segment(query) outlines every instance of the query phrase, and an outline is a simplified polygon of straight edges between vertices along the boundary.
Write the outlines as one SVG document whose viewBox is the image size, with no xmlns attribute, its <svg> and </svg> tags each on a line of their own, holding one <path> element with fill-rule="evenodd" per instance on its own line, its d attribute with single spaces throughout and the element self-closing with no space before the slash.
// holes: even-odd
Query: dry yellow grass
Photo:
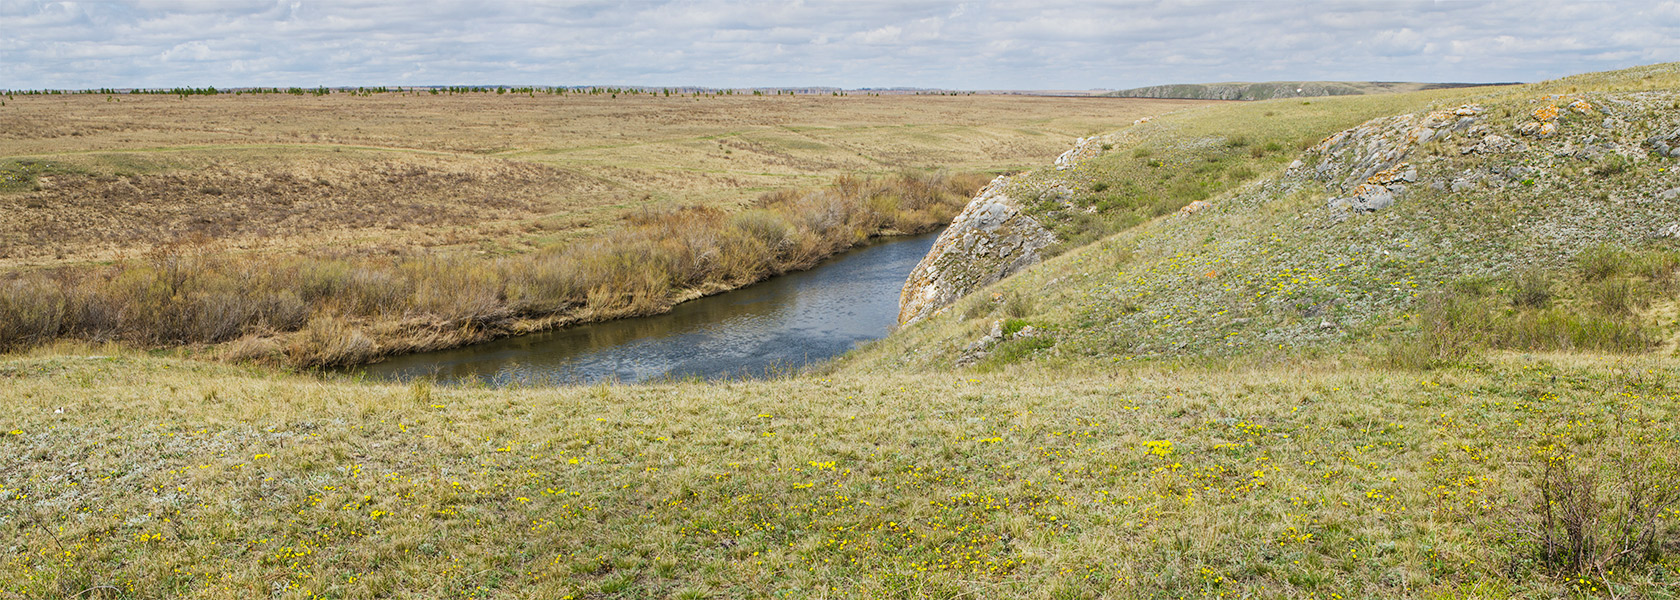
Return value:
<svg viewBox="0 0 1680 600">
<path fill-rule="evenodd" d="M 18 180 L 0 187 L 0 267 L 39 266 L 134 256 L 156 244 L 199 233 L 245 248 L 379 252 L 441 246 L 513 251 L 593 235 L 592 229 L 637 209 L 681 204 L 732 208 L 770 190 L 817 185 L 844 174 L 875 174 L 911 169 L 975 172 L 1017 170 L 1042 164 L 1068 147 L 1074 137 L 1122 127 L 1141 117 L 1205 103 L 1191 101 L 993 96 L 751 96 L 693 97 L 486 94 L 444 95 L 387 93 L 374 95 L 63 96 L 17 96 L 0 108 L 0 172 Z"/>
</svg>

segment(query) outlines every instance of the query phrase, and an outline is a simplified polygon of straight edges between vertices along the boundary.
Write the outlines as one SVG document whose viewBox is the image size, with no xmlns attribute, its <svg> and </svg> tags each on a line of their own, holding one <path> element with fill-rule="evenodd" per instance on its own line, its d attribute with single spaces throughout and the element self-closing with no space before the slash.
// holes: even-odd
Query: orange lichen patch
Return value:
<svg viewBox="0 0 1680 600">
<path fill-rule="evenodd" d="M 1536 120 L 1545 123 L 1553 122 L 1559 115 L 1560 111 L 1556 105 L 1547 105 L 1547 106 L 1533 110 L 1532 115 Z"/>
<path fill-rule="evenodd" d="M 1374 174 L 1366 180 L 1366 185 L 1375 185 L 1380 186 L 1402 182 L 1403 178 L 1402 174 L 1409 165 L 1403 162 L 1378 172 Z"/>
<path fill-rule="evenodd" d="M 1205 201 L 1197 200 L 1181 208 L 1180 212 L 1184 214 L 1194 214 L 1211 206 L 1211 204 Z"/>
<path fill-rule="evenodd" d="M 1325 138 L 1311 149 L 1310 152 L 1317 153 L 1322 153 L 1338 143 L 1348 136 L 1351 130 L 1344 130 Z"/>
<path fill-rule="evenodd" d="M 1590 103 L 1582 99 L 1576 99 L 1567 106 L 1571 110 L 1584 115 L 1593 113 L 1595 109 Z"/>
<path fill-rule="evenodd" d="M 1538 132 L 1541 137 L 1548 137 L 1556 133 L 1557 126 L 1555 122 L 1546 122 L 1541 125 Z"/>
<path fill-rule="evenodd" d="M 1359 187 L 1354 188 L 1354 198 L 1361 197 L 1370 193 L 1382 192 L 1387 189 L 1375 183 L 1359 183 Z"/>
<path fill-rule="evenodd" d="M 1467 104 L 1459 107 L 1453 111 L 1453 114 L 1460 116 L 1473 116 L 1481 113 L 1484 109 L 1480 106 L 1475 104 Z"/>
</svg>

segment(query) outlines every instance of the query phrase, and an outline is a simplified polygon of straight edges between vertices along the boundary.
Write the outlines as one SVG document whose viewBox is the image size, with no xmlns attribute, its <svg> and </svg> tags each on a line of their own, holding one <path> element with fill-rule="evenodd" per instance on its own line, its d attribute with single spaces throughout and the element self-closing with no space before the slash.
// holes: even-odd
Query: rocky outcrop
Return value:
<svg viewBox="0 0 1680 600">
<path fill-rule="evenodd" d="M 1408 185 L 1417 182 L 1418 172 L 1405 161 L 1413 149 L 1429 142 L 1457 135 L 1486 135 L 1487 127 L 1478 125 L 1483 108 L 1473 105 L 1465 105 L 1453 110 L 1444 110 L 1375 119 L 1328 137 L 1306 152 L 1309 162 L 1297 161 L 1289 167 L 1289 176 L 1321 181 L 1337 195 L 1327 201 L 1328 206 L 1339 214 L 1346 215 L 1351 211 L 1372 212 L 1389 207 L 1406 195 Z M 1487 136 L 1475 147 L 1480 151 L 1505 150 L 1512 146 L 1505 140 Z"/>
<path fill-rule="evenodd" d="M 1054 164 L 1057 171 L 1066 170 L 1076 167 L 1080 162 L 1101 156 L 1105 149 L 1105 144 L 1100 136 L 1078 138 L 1074 147 L 1056 158 Z"/>
<path fill-rule="evenodd" d="M 996 179 L 981 190 L 940 236 L 930 251 L 911 273 L 901 294 L 899 324 L 908 324 L 927 317 L 969 293 L 1039 262 L 1042 258 L 1041 251 L 1056 241 L 1055 234 L 1023 211 L 1021 204 L 1006 193 L 1011 179 L 1005 176 Z"/>
</svg>

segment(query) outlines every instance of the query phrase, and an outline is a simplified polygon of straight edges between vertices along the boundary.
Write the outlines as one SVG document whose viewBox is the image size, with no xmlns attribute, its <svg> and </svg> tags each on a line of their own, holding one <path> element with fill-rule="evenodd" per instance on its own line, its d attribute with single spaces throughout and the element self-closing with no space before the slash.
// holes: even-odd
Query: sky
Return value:
<svg viewBox="0 0 1680 600">
<path fill-rule="evenodd" d="M 211 86 L 590 85 L 742 87 L 912 87 L 954 89 L 1117 89 L 1156 84 L 1229 81 L 1350 80 L 1457 82 L 1537 81 L 1571 74 L 1680 60 L 1680 0 L 1199 1 L 977 1 L 869 0 L 821 1 L 632 0 L 607 2 L 547 0 L 0 0 L 0 89 Z"/>
</svg>

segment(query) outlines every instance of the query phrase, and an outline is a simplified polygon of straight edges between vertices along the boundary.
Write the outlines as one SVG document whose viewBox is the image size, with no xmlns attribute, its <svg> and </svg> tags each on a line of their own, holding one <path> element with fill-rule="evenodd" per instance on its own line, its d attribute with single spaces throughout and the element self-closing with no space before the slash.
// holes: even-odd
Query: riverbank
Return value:
<svg viewBox="0 0 1680 600">
<path fill-rule="evenodd" d="M 766 193 L 751 208 L 731 213 L 700 207 L 645 211 L 631 216 L 615 230 L 561 247 L 511 256 L 291 257 L 230 253 L 210 244 L 173 245 L 142 260 L 101 267 L 76 267 L 16 274 L 0 290 L 0 349 L 30 347 L 58 339 L 117 340 L 140 346 L 191 346 L 228 360 L 306 367 L 356 365 L 389 355 L 442 349 L 585 322 L 661 313 L 681 301 L 747 285 L 784 272 L 803 269 L 873 236 L 928 231 L 946 223 L 986 180 L 985 176 L 906 173 L 882 178 L 843 177 L 822 189 Z"/>
<path fill-rule="evenodd" d="M 426 378 L 442 383 L 498 386 L 573 385 L 610 381 L 617 383 L 687 379 L 723 379 L 788 374 L 843 354 L 858 345 L 883 338 L 895 327 L 899 295 L 910 272 L 940 235 L 935 231 L 916 235 L 875 238 L 826 259 L 811 269 L 783 274 L 738 289 L 682 303 L 661 314 L 571 326 L 548 332 L 519 336 L 453 349 L 397 356 L 346 370 L 376 380 L 403 382 Z"/>
</svg>

